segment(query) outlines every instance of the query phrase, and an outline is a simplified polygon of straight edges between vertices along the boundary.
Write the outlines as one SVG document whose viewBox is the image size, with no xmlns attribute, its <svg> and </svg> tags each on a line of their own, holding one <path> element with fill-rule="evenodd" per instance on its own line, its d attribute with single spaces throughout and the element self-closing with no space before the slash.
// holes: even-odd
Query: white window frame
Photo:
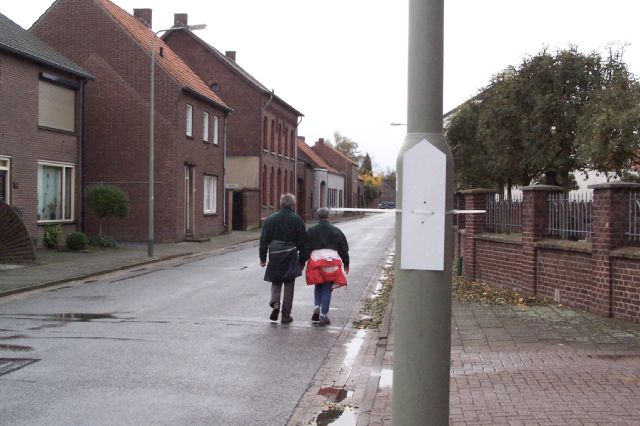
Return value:
<svg viewBox="0 0 640 426">
<path fill-rule="evenodd" d="M 60 186 L 61 184 L 61 194 L 60 219 L 48 219 L 38 218 L 37 223 L 66 223 L 73 222 L 75 219 L 74 215 L 75 211 L 75 194 L 76 190 L 75 185 L 75 171 L 76 165 L 71 163 L 65 163 L 42 160 L 38 160 L 38 173 L 37 184 L 38 190 L 37 194 L 38 200 L 38 215 L 40 215 L 41 206 L 39 201 L 41 188 L 40 173 L 40 167 L 43 166 L 60 168 L 62 169 Z M 66 169 L 70 169 L 71 182 L 69 186 L 71 191 L 70 200 L 70 212 L 67 211 L 67 203 L 66 201 L 69 196 L 66 192 L 67 185 L 66 182 Z M 69 212 L 69 216 L 67 219 L 66 217 Z"/>
<path fill-rule="evenodd" d="M 186 136 L 191 137 L 193 136 L 193 106 L 187 103 L 186 108 Z"/>
<path fill-rule="evenodd" d="M 10 185 L 11 179 L 11 157 L 7 156 L 0 155 L 0 171 L 6 171 L 7 173 L 5 185 L 5 192 L 6 196 L 5 203 L 11 205 L 11 183 Z"/>
<path fill-rule="evenodd" d="M 207 112 L 203 112 L 203 139 L 204 143 L 209 141 L 209 113 Z M 214 142 L 215 140 L 215 135 L 214 137 Z"/>
<path fill-rule="evenodd" d="M 216 114 L 213 117 L 213 143 L 216 145 L 220 144 L 219 143 L 219 118 Z"/>
<path fill-rule="evenodd" d="M 211 175 L 204 175 L 203 183 L 204 187 L 204 191 L 203 210 L 204 214 L 217 214 L 217 176 Z"/>
</svg>

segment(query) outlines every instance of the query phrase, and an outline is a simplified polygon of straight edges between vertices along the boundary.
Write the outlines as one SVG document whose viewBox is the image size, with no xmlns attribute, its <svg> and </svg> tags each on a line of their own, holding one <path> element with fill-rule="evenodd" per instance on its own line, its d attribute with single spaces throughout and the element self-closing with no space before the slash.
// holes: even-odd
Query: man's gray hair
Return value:
<svg viewBox="0 0 640 426">
<path fill-rule="evenodd" d="M 330 209 L 326 207 L 322 207 L 317 210 L 317 215 L 319 220 L 327 219 L 329 218 L 330 210 Z"/>
<path fill-rule="evenodd" d="M 289 193 L 286 193 L 281 195 L 280 199 L 280 203 L 281 207 L 286 207 L 293 208 L 296 203 L 296 198 L 293 194 Z"/>
</svg>

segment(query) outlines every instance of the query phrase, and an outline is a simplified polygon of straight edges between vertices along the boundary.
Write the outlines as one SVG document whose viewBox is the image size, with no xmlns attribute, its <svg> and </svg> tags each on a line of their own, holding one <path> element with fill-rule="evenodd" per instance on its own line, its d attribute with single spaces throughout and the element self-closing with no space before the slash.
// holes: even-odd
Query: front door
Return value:
<svg viewBox="0 0 640 426">
<path fill-rule="evenodd" d="M 193 223 L 194 213 L 193 199 L 194 193 L 194 166 L 190 165 L 185 165 L 185 236 L 193 236 L 194 232 L 194 227 Z"/>
<path fill-rule="evenodd" d="M 0 157 L 0 202 L 3 202 L 9 204 L 10 200 L 9 199 L 9 159 Z"/>
</svg>

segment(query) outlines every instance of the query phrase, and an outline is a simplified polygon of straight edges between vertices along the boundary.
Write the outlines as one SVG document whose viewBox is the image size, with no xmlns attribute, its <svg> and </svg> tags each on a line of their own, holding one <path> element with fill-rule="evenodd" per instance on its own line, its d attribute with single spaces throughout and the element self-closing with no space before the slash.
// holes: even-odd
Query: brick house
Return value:
<svg viewBox="0 0 640 426">
<path fill-rule="evenodd" d="M 202 80 L 215 89 L 235 111 L 229 116 L 229 138 L 227 151 L 226 178 L 227 187 L 233 192 L 233 229 L 254 229 L 268 216 L 278 208 L 280 194 L 288 192 L 295 193 L 296 143 L 298 122 L 303 115 L 263 85 L 236 62 L 236 52 L 228 51 L 224 54 L 188 30 L 177 30 L 163 35 L 164 40 Z M 174 14 L 174 26 L 185 26 L 188 22 L 188 14 Z"/>
<path fill-rule="evenodd" d="M 149 118 L 151 47 L 155 38 L 155 137 L 154 166 L 155 241 L 178 241 L 194 238 L 203 238 L 224 232 L 226 206 L 223 197 L 224 150 L 226 122 L 230 109 L 151 29 L 151 9 L 134 10 L 135 17 L 108 0 L 57 0 L 32 27 L 31 32 L 66 54 L 98 78 L 86 91 L 86 147 L 84 155 L 85 173 L 84 184 L 109 183 L 117 186 L 127 193 L 130 203 L 127 219 L 114 219 L 105 223 L 105 232 L 120 240 L 141 241 L 148 238 Z M 86 211 L 86 227 L 89 233 L 95 233 L 98 225 L 97 217 Z"/>
<path fill-rule="evenodd" d="M 316 210 L 320 207 L 344 207 L 344 185 L 345 183 L 344 174 L 332 167 L 305 143 L 304 137 L 298 137 L 297 141 L 298 153 L 298 165 L 297 169 L 298 183 L 297 188 L 298 212 L 306 219 L 312 218 Z"/>
<path fill-rule="evenodd" d="M 322 137 L 312 146 L 312 150 L 325 160 L 329 165 L 345 175 L 345 196 L 344 207 L 351 208 L 363 207 L 363 182 L 359 177 L 358 168 L 358 164 L 346 156 L 329 144 L 325 142 Z"/>
<path fill-rule="evenodd" d="M 41 242 L 45 224 L 62 224 L 64 234 L 82 229 L 82 205 L 81 201 L 82 169 L 81 159 L 84 133 L 83 108 L 86 81 L 95 79 L 90 73 L 0 13 L 0 201 L 11 205 L 21 216 L 31 237 Z"/>
</svg>

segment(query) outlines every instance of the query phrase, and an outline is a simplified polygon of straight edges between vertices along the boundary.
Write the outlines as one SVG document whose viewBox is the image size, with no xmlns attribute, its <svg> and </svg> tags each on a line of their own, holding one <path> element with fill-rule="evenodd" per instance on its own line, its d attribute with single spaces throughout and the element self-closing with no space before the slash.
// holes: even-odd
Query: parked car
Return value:
<svg viewBox="0 0 640 426">
<path fill-rule="evenodd" d="M 379 208 L 384 209 L 395 209 L 395 202 L 386 201 L 384 202 L 380 202 L 378 206 Z"/>
</svg>

